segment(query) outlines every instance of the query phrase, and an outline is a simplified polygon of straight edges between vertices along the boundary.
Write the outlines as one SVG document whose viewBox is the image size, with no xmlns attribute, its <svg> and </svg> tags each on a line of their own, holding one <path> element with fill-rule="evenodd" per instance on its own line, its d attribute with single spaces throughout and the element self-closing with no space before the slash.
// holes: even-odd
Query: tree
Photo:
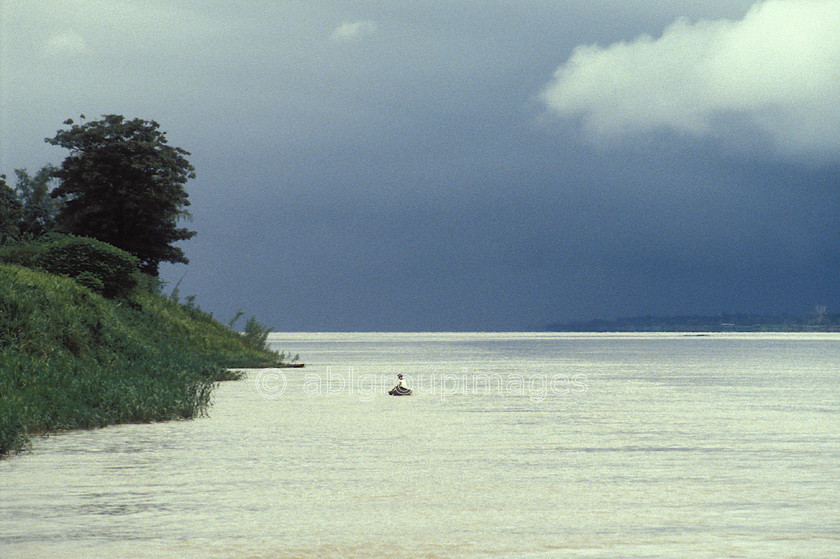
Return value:
<svg viewBox="0 0 840 559">
<path fill-rule="evenodd" d="M 19 227 L 22 214 L 22 207 L 11 187 L 7 185 L 5 175 L 0 175 L 0 246 L 7 244 L 11 242 L 16 242 L 19 236 Z"/>
<path fill-rule="evenodd" d="M 55 137 L 44 139 L 48 143 L 69 149 L 71 153 L 53 174 L 61 182 L 51 195 L 64 201 L 57 217 L 62 230 L 75 235 L 92 237 L 120 248 L 136 256 L 141 261 L 140 270 L 157 277 L 159 262 L 188 263 L 183 251 L 172 243 L 192 238 L 197 233 L 176 226 L 179 220 L 189 218 L 189 214 L 184 208 L 190 205 L 184 186 L 188 180 L 195 177 L 194 169 L 185 157 L 190 152 L 169 145 L 157 122 L 139 119 L 127 120 L 121 115 L 103 115 L 102 119 L 75 125 L 71 118 L 63 123 L 71 128 L 58 131 Z"/>
<path fill-rule="evenodd" d="M 21 234 L 38 237 L 57 229 L 56 216 L 60 206 L 59 201 L 50 195 L 50 183 L 53 178 L 53 174 L 57 169 L 51 165 L 46 165 L 33 176 L 29 175 L 25 169 L 16 169 L 17 181 L 15 188 L 22 208 Z"/>
</svg>

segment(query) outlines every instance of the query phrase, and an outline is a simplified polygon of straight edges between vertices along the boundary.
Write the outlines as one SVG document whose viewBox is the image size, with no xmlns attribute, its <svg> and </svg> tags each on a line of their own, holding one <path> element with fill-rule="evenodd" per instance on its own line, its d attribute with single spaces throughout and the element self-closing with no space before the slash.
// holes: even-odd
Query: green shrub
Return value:
<svg viewBox="0 0 840 559">
<path fill-rule="evenodd" d="M 270 327 L 265 326 L 256 319 L 257 318 L 253 316 L 246 321 L 244 336 L 248 345 L 258 350 L 263 350 L 268 351 L 267 338 L 270 332 Z"/>
<path fill-rule="evenodd" d="M 42 270 L 57 275 L 68 277 L 108 298 L 127 297 L 138 284 L 139 276 L 138 268 L 139 262 L 137 258 L 124 251 L 106 243 L 90 238 L 58 234 L 53 234 L 44 237 L 37 242 L 4 248 L 0 253 L 0 260 Z"/>
<path fill-rule="evenodd" d="M 75 275 L 74 279 L 80 284 L 99 293 L 104 294 L 106 289 L 104 283 L 101 278 L 98 277 L 94 274 L 88 271 L 84 271 Z"/>
<path fill-rule="evenodd" d="M 16 244 L 0 247 L 0 261 L 11 264 L 16 264 L 27 267 L 36 267 L 37 262 L 41 256 L 46 250 L 46 247 L 42 244 L 36 243 L 28 243 L 24 244 Z"/>
</svg>

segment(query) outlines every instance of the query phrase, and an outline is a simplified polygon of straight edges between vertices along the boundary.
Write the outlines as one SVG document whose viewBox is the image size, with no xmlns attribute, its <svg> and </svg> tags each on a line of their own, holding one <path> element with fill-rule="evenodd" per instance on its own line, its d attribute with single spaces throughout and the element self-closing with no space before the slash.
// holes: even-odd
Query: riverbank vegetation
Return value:
<svg viewBox="0 0 840 559">
<path fill-rule="evenodd" d="M 209 404 L 211 388 L 216 381 L 238 378 L 228 367 L 268 366 L 278 359 L 276 354 L 251 346 L 243 336 L 213 320 L 210 315 L 138 287 L 129 298 L 109 299 L 73 279 L 11 264 L 0 264 L 0 454 L 22 450 L 32 435 L 59 430 L 100 427 L 108 424 L 191 418 L 204 412 Z"/>
<path fill-rule="evenodd" d="M 173 245 L 197 234 L 176 224 L 189 216 L 185 182 L 195 176 L 184 149 L 170 146 L 156 122 L 105 114 L 102 119 L 75 124 L 71 119 L 47 142 L 70 150 L 70 154 L 59 167 L 48 165 L 34 175 L 18 168 L 13 189 L 0 174 L 0 456 L 24 449 L 33 435 L 60 430 L 99 427 L 111 424 L 191 418 L 206 411 L 214 382 L 238 378 L 230 369 L 274 365 L 283 358 L 266 347 L 268 329 L 252 318 L 243 336 L 195 307 L 193 298 L 181 305 L 175 296 L 163 297 L 157 271 L 161 262 L 188 263 L 182 249 Z"/>
</svg>

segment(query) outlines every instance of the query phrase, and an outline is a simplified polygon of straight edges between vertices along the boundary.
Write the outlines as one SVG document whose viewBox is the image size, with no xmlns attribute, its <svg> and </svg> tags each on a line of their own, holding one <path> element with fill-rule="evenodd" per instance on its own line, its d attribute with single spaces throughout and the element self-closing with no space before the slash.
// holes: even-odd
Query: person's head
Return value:
<svg viewBox="0 0 840 559">
<path fill-rule="evenodd" d="M 403 377 L 403 375 L 402 374 L 398 374 L 398 379 L 402 379 Z"/>
</svg>

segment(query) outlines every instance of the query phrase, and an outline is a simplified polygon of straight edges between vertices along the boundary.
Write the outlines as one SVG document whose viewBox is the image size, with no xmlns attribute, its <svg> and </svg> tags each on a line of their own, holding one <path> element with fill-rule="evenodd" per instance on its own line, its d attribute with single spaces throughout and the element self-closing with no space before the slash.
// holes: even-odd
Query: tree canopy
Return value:
<svg viewBox="0 0 840 559">
<path fill-rule="evenodd" d="M 38 237 L 56 229 L 55 219 L 60 206 L 59 201 L 50 195 L 51 183 L 56 168 L 51 165 L 45 165 L 33 177 L 24 169 L 15 169 L 17 179 L 15 189 L 23 211 L 21 226 L 21 234 Z"/>
<path fill-rule="evenodd" d="M 156 276 L 160 262 L 189 263 L 183 251 L 171 244 L 191 238 L 197 233 L 176 225 L 178 221 L 190 217 L 185 208 L 190 205 L 184 184 L 195 176 L 194 169 L 185 156 L 191 155 L 182 148 L 169 146 L 157 122 L 139 119 L 127 120 L 121 115 L 103 115 L 102 119 L 76 124 L 70 119 L 64 122 L 70 128 L 57 131 L 55 137 L 44 139 L 50 144 L 69 149 L 71 153 L 52 174 L 61 181 L 51 195 L 64 201 L 56 217 L 60 227 L 71 234 L 95 238 L 125 250 L 139 258 L 143 272 Z"/>
</svg>

